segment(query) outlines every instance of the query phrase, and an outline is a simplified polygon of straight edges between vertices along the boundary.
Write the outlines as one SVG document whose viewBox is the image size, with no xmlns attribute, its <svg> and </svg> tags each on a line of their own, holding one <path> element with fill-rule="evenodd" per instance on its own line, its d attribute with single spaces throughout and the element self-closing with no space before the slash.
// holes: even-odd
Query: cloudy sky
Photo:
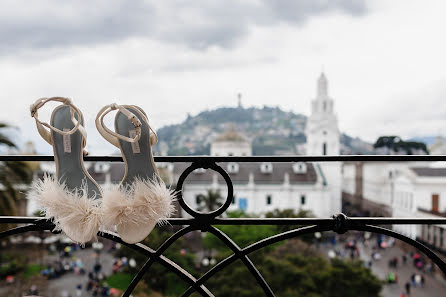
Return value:
<svg viewBox="0 0 446 297">
<path fill-rule="evenodd" d="M 40 153 L 50 153 L 49 146 L 40 141 L 28 110 L 30 104 L 39 97 L 58 96 L 71 97 L 84 113 L 87 123 L 89 149 L 94 155 L 112 150 L 94 129 L 95 114 L 102 106 L 113 102 L 139 105 L 147 111 L 154 128 L 183 121 L 189 113 L 193 115 L 203 110 L 237 105 L 236 93 L 243 93 L 243 106 L 277 105 L 286 110 L 308 114 L 311 100 L 315 95 L 315 81 L 323 68 L 329 80 L 329 93 L 334 98 L 341 131 L 372 142 L 381 134 L 395 134 L 405 137 L 446 134 L 446 41 L 444 37 L 446 1 L 381 0 L 286 0 L 282 1 L 268 0 L 220 1 L 206 0 L 184 1 L 37 1 L 11 0 L 0 2 L 0 93 L 1 103 L 0 120 L 21 127 L 20 133 L 16 132 L 18 141 L 34 140 Z M 50 111 L 41 111 L 41 117 L 48 119 Z"/>
</svg>

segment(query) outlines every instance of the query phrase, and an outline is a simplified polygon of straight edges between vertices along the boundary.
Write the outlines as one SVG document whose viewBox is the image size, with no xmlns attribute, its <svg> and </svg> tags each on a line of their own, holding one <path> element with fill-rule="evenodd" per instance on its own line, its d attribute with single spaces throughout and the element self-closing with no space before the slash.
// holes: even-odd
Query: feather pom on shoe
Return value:
<svg viewBox="0 0 446 297">
<path fill-rule="evenodd" d="M 174 213 L 174 206 L 172 202 L 175 200 L 175 193 L 172 189 L 167 188 L 163 181 L 156 178 L 148 180 L 136 179 L 130 186 L 124 187 L 117 187 L 105 193 L 103 199 L 104 223 L 109 229 L 116 225 L 119 234 L 124 241 L 130 243 L 135 243 L 144 239 L 153 229 L 157 223 L 162 223 Z"/>
<path fill-rule="evenodd" d="M 56 230 L 61 230 L 71 239 L 76 242 L 82 244 L 92 239 L 96 239 L 96 235 L 101 224 L 102 216 L 102 211 L 99 204 L 101 200 L 95 200 L 94 197 L 88 197 L 88 192 L 85 183 L 82 188 L 71 191 L 67 188 L 65 184 L 60 184 L 54 176 L 45 175 L 43 179 L 35 181 L 32 186 L 32 190 L 28 193 L 28 198 L 33 200 L 43 207 L 46 219 L 52 219 L 56 226 Z"/>
</svg>

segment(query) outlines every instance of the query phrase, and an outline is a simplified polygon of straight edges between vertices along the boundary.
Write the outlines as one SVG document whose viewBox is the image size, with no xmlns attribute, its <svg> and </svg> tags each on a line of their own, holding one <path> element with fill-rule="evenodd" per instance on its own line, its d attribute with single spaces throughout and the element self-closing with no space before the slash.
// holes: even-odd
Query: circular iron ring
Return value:
<svg viewBox="0 0 446 297">
<path fill-rule="evenodd" d="M 177 198 L 179 203 L 184 210 L 189 214 L 195 218 L 206 219 L 212 219 L 224 213 L 228 208 L 232 202 L 233 196 L 233 185 L 231 180 L 227 172 L 221 167 L 214 163 L 206 163 L 194 162 L 185 170 L 183 172 L 179 178 L 176 189 L 177 193 Z M 198 168 L 211 169 L 219 173 L 224 179 L 227 185 L 227 197 L 225 203 L 217 209 L 213 211 L 207 213 L 201 212 L 191 208 L 188 204 L 184 201 L 182 193 L 183 184 L 188 175 Z"/>
</svg>

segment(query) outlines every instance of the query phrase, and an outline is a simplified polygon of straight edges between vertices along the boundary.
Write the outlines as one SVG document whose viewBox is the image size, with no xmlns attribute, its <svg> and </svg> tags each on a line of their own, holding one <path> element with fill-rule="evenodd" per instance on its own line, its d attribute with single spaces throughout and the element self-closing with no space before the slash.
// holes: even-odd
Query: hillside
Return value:
<svg viewBox="0 0 446 297">
<path fill-rule="evenodd" d="M 234 125 L 236 129 L 252 141 L 254 155 L 269 155 L 302 154 L 306 138 L 304 133 L 307 117 L 303 115 L 284 111 L 277 107 L 265 107 L 261 108 L 225 107 L 209 111 L 204 111 L 195 116 L 189 116 L 184 122 L 174 125 L 165 126 L 158 130 L 158 134 L 161 143 L 154 148 L 155 151 L 166 150 L 169 155 L 206 155 L 210 153 L 210 143 L 230 125 Z M 341 140 L 342 153 L 346 154 L 353 153 L 371 153 L 372 145 L 342 133 Z"/>
<path fill-rule="evenodd" d="M 428 146 L 430 146 L 434 144 L 436 139 L 439 136 L 425 136 L 423 137 L 414 137 L 409 139 L 408 141 L 416 141 L 425 143 Z M 446 138 L 443 137 L 443 141 L 446 142 Z"/>
</svg>

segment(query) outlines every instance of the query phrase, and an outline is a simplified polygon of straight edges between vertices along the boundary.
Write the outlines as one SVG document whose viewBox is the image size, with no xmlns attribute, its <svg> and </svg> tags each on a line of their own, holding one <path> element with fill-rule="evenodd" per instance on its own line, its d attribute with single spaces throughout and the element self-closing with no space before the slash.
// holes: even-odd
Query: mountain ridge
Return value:
<svg viewBox="0 0 446 297">
<path fill-rule="evenodd" d="M 253 155 L 273 155 L 302 154 L 304 145 L 306 141 L 305 130 L 307 116 L 289 111 L 285 111 L 278 107 L 263 106 L 263 108 L 255 107 L 246 108 L 240 107 L 221 107 L 216 109 L 203 111 L 194 116 L 189 115 L 182 123 L 164 126 L 158 130 L 158 135 L 161 140 L 160 145 L 154 147 L 154 151 L 158 154 L 179 155 L 209 155 L 211 142 L 231 125 L 239 132 L 252 142 Z M 366 154 L 373 153 L 373 145 L 358 138 L 351 137 L 341 132 L 341 154 Z"/>
</svg>

